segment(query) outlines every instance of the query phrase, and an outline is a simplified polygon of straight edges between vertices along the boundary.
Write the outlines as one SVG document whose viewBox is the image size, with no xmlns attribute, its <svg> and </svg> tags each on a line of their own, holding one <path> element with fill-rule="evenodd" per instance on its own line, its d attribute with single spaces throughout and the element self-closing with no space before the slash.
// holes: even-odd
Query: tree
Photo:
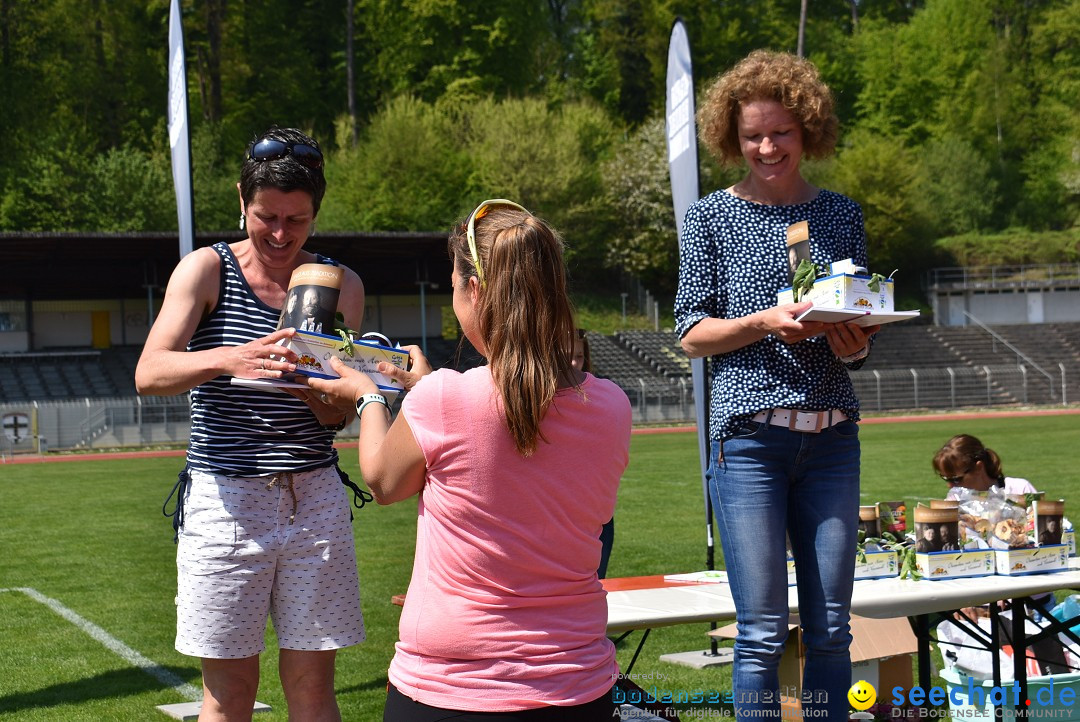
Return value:
<svg viewBox="0 0 1080 722">
<path fill-rule="evenodd" d="M 1033 90 L 1031 134 L 1027 137 L 1019 172 L 1025 192 L 1017 204 L 1015 220 L 1034 228 L 1060 229 L 1080 225 L 1080 80 L 1076 71 L 1080 64 L 1080 2 L 1055 2 L 1032 24 L 1029 48 L 1030 53 L 1029 74 L 1024 80 Z"/>
<path fill-rule="evenodd" d="M 31 153 L 23 165 L 22 172 L 8 181 L 0 207 L 0 227 L 6 230 L 49 231 L 94 230 L 85 226 L 89 200 L 83 181 L 88 175 L 88 157 L 78 143 L 73 144 L 59 136 L 50 139 L 54 141 L 49 153 Z"/>
<path fill-rule="evenodd" d="M 497 100 L 488 96 L 458 108 L 405 96 L 391 102 L 373 118 L 355 150 L 339 142 L 340 149 L 327 160 L 327 175 L 330 188 L 319 219 L 323 228 L 379 230 L 426 230 L 448 228 L 453 221 L 466 215 L 483 198 L 510 197 L 548 220 L 568 238 L 568 260 L 581 269 L 602 256 L 604 235 L 600 162 L 610 151 L 614 138 L 613 121 L 594 104 L 566 102 L 554 109 L 538 98 Z M 343 118 L 339 137 L 346 135 L 347 121 Z"/>
<path fill-rule="evenodd" d="M 472 106 L 458 118 L 471 164 L 470 186 L 477 188 L 483 197 L 507 197 L 518 201 L 551 222 L 567 239 L 567 260 L 579 278 L 585 276 L 593 265 L 599 267 L 607 237 L 604 220 L 602 162 L 612 151 L 619 125 L 596 104 L 588 101 L 566 102 L 554 109 L 538 98 L 497 102 L 490 98 Z M 473 204 L 471 199 L 462 212 L 468 212 Z"/>
<path fill-rule="evenodd" d="M 354 0 L 346 0 L 346 53 L 347 109 L 351 129 L 351 143 L 354 147 L 358 141 L 359 125 L 356 103 L 355 82 L 355 40 L 354 21 L 355 9 Z"/>
<path fill-rule="evenodd" d="M 622 269 L 638 277 L 650 288 L 660 293 L 672 293 L 677 278 L 678 260 L 678 241 L 674 216 L 663 117 L 655 117 L 639 127 L 603 166 L 607 203 L 613 213 L 612 234 L 606 245 L 605 264 Z"/>
<path fill-rule="evenodd" d="M 656 95 L 657 84 L 653 80 L 653 71 L 648 53 L 649 19 L 645 0 L 622 0 L 618 2 L 590 2 L 590 29 L 595 38 L 594 47 L 601 62 L 592 67 L 598 69 L 603 68 L 610 74 L 599 86 L 606 90 L 601 100 L 607 109 L 631 125 L 639 124 L 647 115 Z"/>
<path fill-rule="evenodd" d="M 636 130 L 662 111 L 670 22 L 682 16 L 691 36 L 698 91 L 755 48 L 797 50 L 800 7 L 791 0 L 487 0 L 184 0 L 198 230 L 236 227 L 235 183 L 245 145 L 272 123 L 303 128 L 324 143 L 333 184 L 320 224 L 355 229 L 440 228 L 494 188 L 507 188 L 566 230 L 572 257 L 583 267 L 642 266 L 651 253 L 660 270 L 670 265 L 651 243 L 651 184 L 666 173 Z M 805 51 L 835 93 L 846 143 L 835 166 L 806 166 L 808 174 L 837 172 L 875 215 L 902 225 L 880 229 L 897 255 L 908 237 L 918 258 L 924 237 L 969 228 L 1069 228 L 1080 217 L 1080 2 L 1073 0 L 816 0 L 806 5 Z M 166 202 L 154 191 L 125 194 L 124 183 L 162 168 L 169 0 L 0 0 L 0 133 L 7 141 L 0 169 L 0 223 L 6 228 L 86 228 L 173 218 L 172 205 L 162 217 L 146 204 Z M 80 185 L 95 177 L 108 179 L 112 222 L 104 217 Z M 742 171 L 721 173 L 702 155 L 703 192 L 722 184 Z M 608 187 L 635 180 L 643 207 L 629 209 Z M 630 177 L 600 181 L 622 143 L 618 157 Z M 895 178 L 877 165 L 884 157 L 902 163 Z M 850 168 L 847 158 L 868 153 L 870 168 Z M 337 132 L 344 117 L 355 118 L 352 132 Z M 870 142 L 875 136 L 900 146 L 890 150 Z M 347 191 L 350 207 L 337 205 L 338 190 Z M 878 198 L 870 181 L 887 190 Z"/>
<path fill-rule="evenodd" d="M 426 231 L 445 228 L 475 194 L 470 177 L 471 163 L 454 122 L 433 105 L 407 95 L 392 101 L 371 119 L 357 146 L 351 147 L 346 119 L 339 123 L 338 138 L 339 151 L 326 160 L 328 191 L 319 215 L 319 222 L 325 229 Z"/>
<path fill-rule="evenodd" d="M 89 164 L 85 185 L 92 195 L 86 204 L 81 227 L 102 231 L 117 231 L 174 230 L 177 226 L 177 217 L 172 184 L 169 155 L 163 147 L 154 155 L 127 145 L 95 157 Z"/>
<path fill-rule="evenodd" d="M 204 12 L 205 42 L 197 42 L 193 44 L 197 60 L 198 82 L 204 119 L 211 123 L 219 122 L 222 116 L 221 46 L 225 11 L 225 0 L 203 0 Z"/>
<path fill-rule="evenodd" d="M 405 0 L 361 0 L 358 5 L 367 22 L 365 41 L 371 44 L 375 57 L 368 69 L 369 76 L 382 91 L 383 99 L 409 94 L 427 102 L 434 102 L 448 94 L 454 98 L 484 97 L 490 93 L 498 98 L 524 95 L 543 86 L 537 71 L 538 49 L 549 37 L 547 9 L 537 2 L 518 2 L 514 0 Z"/>
<path fill-rule="evenodd" d="M 990 162 L 969 143 L 957 137 L 948 137 L 929 142 L 919 150 L 917 179 L 919 213 L 937 235 L 963 234 L 988 228 L 997 202 L 997 183 L 993 176 Z"/>
<path fill-rule="evenodd" d="M 851 134 L 834 162 L 819 170 L 822 184 L 847 195 L 860 204 L 863 211 L 871 270 L 888 275 L 894 268 L 902 270 L 905 277 L 918 278 L 921 272 L 932 266 L 931 237 L 919 209 L 919 167 L 913 155 L 896 139 L 863 131 Z"/>
</svg>

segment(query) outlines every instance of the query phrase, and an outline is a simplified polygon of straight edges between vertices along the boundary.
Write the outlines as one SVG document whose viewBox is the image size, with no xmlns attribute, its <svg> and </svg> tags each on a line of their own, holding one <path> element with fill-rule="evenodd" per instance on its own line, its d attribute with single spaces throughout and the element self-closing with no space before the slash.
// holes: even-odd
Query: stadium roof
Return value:
<svg viewBox="0 0 1080 722">
<path fill-rule="evenodd" d="M 146 296 L 148 285 L 160 296 L 179 258 L 178 241 L 175 233 L 0 232 L 0 268 L 3 278 L 0 288 L 0 300 L 48 300 L 137 298 Z M 448 283 L 451 269 L 446 250 L 447 232 L 320 233 L 307 241 L 306 249 L 333 257 L 356 271 L 362 277 L 368 295 L 411 295 L 419 292 L 417 282 L 422 280 L 440 284 Z M 207 246 L 220 240 L 242 241 L 243 233 L 197 233 L 195 247 Z"/>
</svg>

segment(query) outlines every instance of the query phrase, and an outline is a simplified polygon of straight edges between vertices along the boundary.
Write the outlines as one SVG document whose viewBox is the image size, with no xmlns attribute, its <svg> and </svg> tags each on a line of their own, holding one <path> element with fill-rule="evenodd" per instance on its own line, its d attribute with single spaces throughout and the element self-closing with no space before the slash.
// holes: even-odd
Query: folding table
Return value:
<svg viewBox="0 0 1080 722">
<path fill-rule="evenodd" d="M 1062 589 L 1080 589 L 1080 558 L 1072 558 L 1068 571 L 1022 576 L 990 576 L 930 581 L 893 578 L 855 581 L 851 609 L 852 613 L 871 618 L 908 617 L 919 641 L 918 665 L 919 685 L 926 689 L 930 687 L 930 638 L 931 620 L 952 618 L 953 613 L 964 608 L 990 604 L 991 613 L 991 635 L 979 635 L 977 625 L 959 622 L 959 626 L 993 654 L 996 686 L 1001 684 L 997 653 L 1001 646 L 996 602 L 1010 600 L 1013 609 L 1011 626 L 1015 679 L 1020 682 L 1020 706 L 1027 701 L 1026 651 L 1028 646 L 1044 636 L 1063 632 L 1080 646 L 1080 639 L 1068 629 L 1080 623 L 1080 618 L 1062 621 L 1047 619 L 1045 627 L 1037 635 L 1028 637 L 1025 625 L 1025 610 L 1035 595 Z M 608 592 L 608 634 L 624 636 L 634 630 L 645 630 L 630 665 L 636 661 L 650 629 L 681 624 L 717 622 L 735 619 L 735 605 L 726 582 L 674 582 L 658 576 L 604 579 L 603 583 Z M 795 586 L 789 588 L 788 604 L 791 612 L 798 613 L 797 592 Z"/>
</svg>

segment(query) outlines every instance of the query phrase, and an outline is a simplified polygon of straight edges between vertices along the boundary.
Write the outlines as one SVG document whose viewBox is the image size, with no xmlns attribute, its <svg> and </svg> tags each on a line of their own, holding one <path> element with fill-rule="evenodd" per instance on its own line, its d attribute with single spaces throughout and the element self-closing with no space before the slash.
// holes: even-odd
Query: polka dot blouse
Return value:
<svg viewBox="0 0 1080 722">
<path fill-rule="evenodd" d="M 851 257 L 858 266 L 867 267 L 865 231 L 860 206 L 845 196 L 823 189 L 808 203 L 781 206 L 756 204 L 720 190 L 697 201 L 687 210 L 680 247 L 679 281 L 675 304 L 676 331 L 681 338 L 703 318 L 737 319 L 776 305 L 776 293 L 789 285 L 785 229 L 796 222 L 809 221 L 811 259 L 820 266 Z M 858 403 L 844 364 L 834 355 L 823 335 L 790 345 L 771 335 L 745 347 L 711 357 L 710 437 L 720 440 L 734 435 L 740 426 L 759 411 L 772 408 L 791 408 L 809 410 L 839 409 L 858 421 Z M 862 361 L 849 365 L 856 369 Z"/>
</svg>

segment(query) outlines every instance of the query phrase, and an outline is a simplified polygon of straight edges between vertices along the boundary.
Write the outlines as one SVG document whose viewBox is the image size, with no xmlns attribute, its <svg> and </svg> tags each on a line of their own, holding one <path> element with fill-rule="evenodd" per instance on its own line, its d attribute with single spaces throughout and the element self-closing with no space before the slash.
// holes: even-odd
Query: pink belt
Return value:
<svg viewBox="0 0 1080 722">
<path fill-rule="evenodd" d="M 823 429 L 849 419 L 841 410 L 809 411 L 779 408 L 771 409 L 771 418 L 769 410 L 760 411 L 753 417 L 753 421 L 763 423 L 767 421 L 772 425 L 785 427 L 793 431 L 812 433 L 818 433 Z"/>
</svg>

